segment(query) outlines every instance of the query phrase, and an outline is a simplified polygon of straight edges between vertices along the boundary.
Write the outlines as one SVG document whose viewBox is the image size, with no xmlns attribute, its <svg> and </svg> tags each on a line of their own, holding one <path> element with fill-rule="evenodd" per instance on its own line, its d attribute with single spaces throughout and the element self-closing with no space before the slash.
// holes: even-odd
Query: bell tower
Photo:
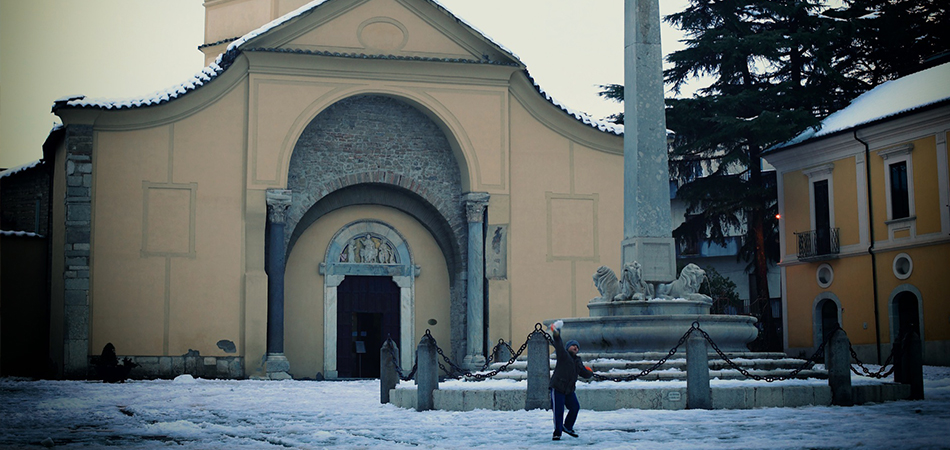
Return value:
<svg viewBox="0 0 950 450">
<path fill-rule="evenodd" d="M 226 50 L 229 43 L 247 33 L 308 3 L 311 0 L 205 0 L 203 5 L 205 9 L 205 25 L 204 44 L 198 48 L 205 54 L 205 65 L 211 63 L 218 55 Z"/>
</svg>

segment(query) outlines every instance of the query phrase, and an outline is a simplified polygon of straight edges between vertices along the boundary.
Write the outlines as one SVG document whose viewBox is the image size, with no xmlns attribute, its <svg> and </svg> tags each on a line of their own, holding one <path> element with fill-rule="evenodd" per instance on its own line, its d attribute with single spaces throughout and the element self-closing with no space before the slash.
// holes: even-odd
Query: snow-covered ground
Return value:
<svg viewBox="0 0 950 450">
<path fill-rule="evenodd" d="M 49 437 L 56 448 L 98 448 L 102 447 L 200 449 L 319 448 L 542 448 L 591 446 L 602 449 L 950 449 L 950 367 L 925 367 L 925 400 L 893 402 L 852 407 L 767 408 L 750 410 L 682 411 L 624 410 L 604 412 L 581 411 L 576 427 L 581 437 L 551 442 L 551 413 L 542 410 L 509 412 L 476 410 L 472 412 L 414 411 L 379 404 L 379 381 L 318 382 L 314 381 L 232 381 L 196 380 L 184 375 L 173 381 L 136 381 L 112 385 L 95 382 L 0 380 L 0 449 L 43 448 L 40 443 Z"/>
</svg>

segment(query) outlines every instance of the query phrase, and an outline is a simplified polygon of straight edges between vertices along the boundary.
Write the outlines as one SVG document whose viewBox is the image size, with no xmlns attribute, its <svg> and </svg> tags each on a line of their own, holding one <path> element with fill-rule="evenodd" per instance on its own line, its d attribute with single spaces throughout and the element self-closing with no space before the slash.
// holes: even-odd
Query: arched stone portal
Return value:
<svg viewBox="0 0 950 450">
<path fill-rule="evenodd" d="M 469 266 L 476 267 L 469 262 L 471 248 L 483 248 L 483 242 L 470 243 L 471 218 L 476 216 L 477 228 L 481 230 L 481 215 L 466 214 L 467 196 L 463 195 L 459 164 L 446 135 L 430 117 L 409 104 L 398 99 L 380 95 L 360 95 L 341 100 L 322 111 L 307 125 L 295 144 L 288 169 L 288 190 L 292 192 L 292 200 L 286 216 L 285 254 L 289 256 L 303 233 L 322 217 L 334 211 L 356 205 L 375 205 L 391 207 L 409 215 L 419 222 L 438 243 L 448 268 L 451 342 L 454 357 L 460 360 L 469 340 L 469 327 L 477 334 L 485 333 L 480 320 L 474 328 L 466 322 L 470 315 L 466 294 L 482 298 L 481 283 L 469 284 Z M 401 289 L 401 303 L 410 310 L 402 309 L 401 324 L 412 323 L 412 298 L 403 304 L 402 296 L 412 295 L 411 273 L 406 272 L 412 264 L 401 264 L 400 274 L 375 274 L 382 269 L 367 265 L 359 269 L 334 267 L 341 264 L 327 259 L 325 263 L 327 306 L 344 276 L 364 275 L 361 271 L 369 271 L 374 276 L 392 276 Z M 336 339 L 335 322 L 326 318 L 334 316 L 327 311 L 324 317 L 324 370 L 332 377 L 336 349 L 329 344 L 330 336 Z M 412 326 L 401 326 L 400 348 L 412 348 Z M 410 351 L 402 353 L 403 365 L 413 357 Z M 340 272 L 334 270 L 356 270 L 360 273 Z M 481 211 L 487 202 L 481 202 Z M 480 250 L 475 256 L 482 257 Z"/>
<path fill-rule="evenodd" d="M 408 244 L 399 232 L 387 224 L 376 221 L 359 221 L 348 225 L 339 230 L 328 245 L 324 262 L 319 268 L 324 277 L 324 368 L 328 378 L 337 378 L 340 355 L 338 348 L 339 339 L 346 339 L 340 336 L 338 329 L 350 330 L 345 325 L 341 327 L 338 311 L 340 307 L 338 289 L 347 277 L 390 277 L 399 289 L 398 308 L 400 335 L 395 339 L 400 349 L 410 349 L 401 353 L 400 366 L 411 367 L 413 363 L 415 308 L 414 281 L 421 268 L 414 264 Z"/>
</svg>

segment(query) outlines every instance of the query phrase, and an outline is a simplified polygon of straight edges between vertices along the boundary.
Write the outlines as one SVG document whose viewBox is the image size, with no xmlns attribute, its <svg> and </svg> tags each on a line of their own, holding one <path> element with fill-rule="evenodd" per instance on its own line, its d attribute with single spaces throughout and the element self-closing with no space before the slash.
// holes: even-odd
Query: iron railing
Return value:
<svg viewBox="0 0 950 450">
<path fill-rule="evenodd" d="M 798 260 L 810 260 L 825 259 L 836 256 L 840 252 L 839 233 L 839 228 L 829 228 L 825 229 L 812 230 L 795 234 L 798 240 Z"/>
</svg>

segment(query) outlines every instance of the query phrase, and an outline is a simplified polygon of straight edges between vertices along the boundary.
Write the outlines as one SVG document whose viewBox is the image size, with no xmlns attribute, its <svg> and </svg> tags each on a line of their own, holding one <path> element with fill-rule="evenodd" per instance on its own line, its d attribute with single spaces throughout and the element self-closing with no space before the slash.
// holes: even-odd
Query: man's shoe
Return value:
<svg viewBox="0 0 950 450">
<path fill-rule="evenodd" d="M 573 429 L 564 428 L 563 431 L 569 435 L 577 439 L 578 435 Z"/>
<path fill-rule="evenodd" d="M 559 441 L 562 435 L 555 433 L 552 438 L 553 441 Z"/>
</svg>

